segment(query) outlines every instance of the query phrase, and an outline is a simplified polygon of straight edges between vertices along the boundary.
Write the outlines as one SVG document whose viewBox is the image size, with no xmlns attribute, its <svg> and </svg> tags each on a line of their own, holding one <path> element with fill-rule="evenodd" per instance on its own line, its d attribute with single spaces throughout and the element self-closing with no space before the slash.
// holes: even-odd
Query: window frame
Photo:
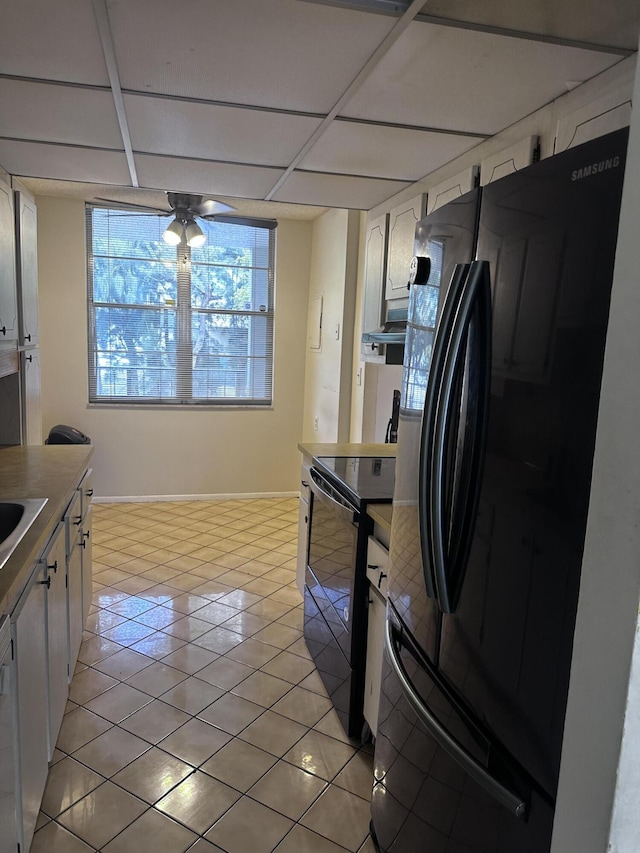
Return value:
<svg viewBox="0 0 640 853">
<path fill-rule="evenodd" d="M 95 300 L 94 275 L 93 210 L 102 210 L 153 216 L 153 211 L 142 208 L 88 202 L 85 206 L 87 269 L 87 315 L 88 401 L 89 407 L 164 408 L 236 408 L 258 410 L 273 408 L 275 344 L 275 290 L 276 220 L 236 216 L 220 216 L 215 219 L 226 225 L 258 228 L 268 232 L 268 267 L 248 266 L 266 272 L 267 304 L 265 310 L 200 307 L 194 304 L 192 296 L 192 251 L 183 238 L 175 248 L 176 304 L 144 304 L 121 302 L 102 302 Z M 175 367 L 170 381 L 175 385 L 175 396 L 146 396 L 98 394 L 99 351 L 97 336 L 96 308 L 133 310 L 170 311 L 175 319 Z M 266 395 L 245 397 L 233 396 L 193 396 L 194 379 L 196 371 L 192 341 L 192 328 L 194 317 L 203 314 L 249 318 L 256 317 L 265 318 L 264 352 L 257 356 L 265 361 Z M 105 254 L 98 257 L 120 259 L 122 256 Z M 208 262 L 195 259 L 194 263 L 206 266 Z M 250 352 L 247 352 L 248 365 L 253 366 Z M 247 264 L 240 264 L 237 269 L 247 269 Z M 232 269 L 233 265 L 220 264 Z M 145 260 L 135 256 L 134 260 Z"/>
</svg>

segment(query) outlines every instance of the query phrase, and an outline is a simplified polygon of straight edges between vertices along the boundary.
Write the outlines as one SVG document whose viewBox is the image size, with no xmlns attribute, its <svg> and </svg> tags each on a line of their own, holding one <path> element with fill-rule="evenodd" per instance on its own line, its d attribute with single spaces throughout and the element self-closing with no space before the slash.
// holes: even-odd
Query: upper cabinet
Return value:
<svg viewBox="0 0 640 853">
<path fill-rule="evenodd" d="M 19 298 L 19 345 L 29 347 L 36 346 L 39 342 L 38 309 L 37 233 L 37 209 L 33 198 L 21 188 L 16 187 L 15 197 L 16 219 L 17 278 Z"/>
<path fill-rule="evenodd" d="M 9 185 L 0 178 L 0 347 L 10 343 L 14 348 L 18 338 L 18 328 L 16 282 L 14 218 L 13 191 Z"/>
<path fill-rule="evenodd" d="M 366 231 L 365 244 L 364 289 L 362 323 L 362 333 L 372 332 L 380 327 L 383 315 L 383 291 L 385 280 L 388 225 L 388 215 L 385 214 L 368 222 Z M 372 344 L 363 342 L 361 346 L 361 354 L 370 356 L 377 353 L 377 348 L 372 348 Z"/>
<path fill-rule="evenodd" d="M 385 299 L 390 300 L 408 297 L 407 287 L 409 276 L 411 260 L 413 256 L 415 229 L 417 222 L 425 216 L 426 194 L 421 194 L 391 210 L 389 217 L 389 231 L 387 261 Z"/>
</svg>

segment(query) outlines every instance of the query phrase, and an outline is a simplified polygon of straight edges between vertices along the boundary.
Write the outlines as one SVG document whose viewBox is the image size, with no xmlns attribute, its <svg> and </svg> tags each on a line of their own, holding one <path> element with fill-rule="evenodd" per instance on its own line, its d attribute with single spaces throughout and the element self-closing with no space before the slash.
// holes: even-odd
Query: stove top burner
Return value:
<svg viewBox="0 0 640 853">
<path fill-rule="evenodd" d="M 340 490 L 347 492 L 347 497 L 354 499 L 359 503 L 390 502 L 393 496 L 395 477 L 395 457 L 326 457 L 314 457 L 314 462 L 336 486 Z"/>
</svg>

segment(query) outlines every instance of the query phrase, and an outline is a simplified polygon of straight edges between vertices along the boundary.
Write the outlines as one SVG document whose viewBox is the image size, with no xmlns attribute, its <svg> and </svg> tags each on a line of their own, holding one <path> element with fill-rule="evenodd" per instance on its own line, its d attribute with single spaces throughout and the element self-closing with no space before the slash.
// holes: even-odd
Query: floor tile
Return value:
<svg viewBox="0 0 640 853">
<path fill-rule="evenodd" d="M 235 632 L 241 635 L 241 639 L 251 637 L 270 624 L 270 619 L 250 613 L 247 611 L 241 611 L 235 616 L 223 623 L 222 628 Z"/>
<path fill-rule="evenodd" d="M 175 621 L 164 629 L 169 635 L 174 636 L 189 642 L 196 639 L 211 630 L 211 622 L 199 617 L 201 610 L 197 610 L 195 615 L 182 615 Z"/>
<path fill-rule="evenodd" d="M 237 610 L 243 610 L 255 604 L 261 600 L 261 596 L 255 593 L 249 592 L 243 589 L 238 589 L 221 597 L 218 601 L 219 604 L 228 606 Z"/>
<path fill-rule="evenodd" d="M 126 622 L 103 632 L 102 636 L 107 638 L 124 646 L 130 646 L 137 642 L 154 633 L 154 629 L 128 619 Z"/>
<path fill-rule="evenodd" d="M 373 783 L 373 756 L 360 750 L 355 754 L 335 778 L 333 781 L 334 784 L 359 796 L 364 799 L 370 800 L 371 798 Z"/>
<path fill-rule="evenodd" d="M 154 853 L 183 853 L 197 837 L 194 833 L 155 809 L 151 809 L 146 812 L 103 848 L 102 853 L 139 853 L 149 848 L 149 839 L 153 839 L 152 848 Z"/>
<path fill-rule="evenodd" d="M 260 616 L 273 620 L 279 618 L 292 608 L 283 602 L 278 602 L 272 599 L 267 598 L 248 608 L 248 612 Z"/>
<path fill-rule="evenodd" d="M 240 733 L 241 739 L 275 755 L 281 758 L 307 732 L 307 728 L 295 722 L 270 711 L 266 711 Z"/>
<path fill-rule="evenodd" d="M 64 716 L 58 737 L 57 744 L 58 749 L 67 754 L 73 752 L 111 728 L 110 722 L 82 707 L 78 707 Z"/>
<path fill-rule="evenodd" d="M 225 746 L 231 738 L 231 734 L 227 733 L 200 719 L 191 719 L 158 744 L 160 748 L 195 767 L 200 765 Z"/>
<path fill-rule="evenodd" d="M 185 673 L 172 667 L 166 665 L 161 662 L 156 661 L 155 663 L 128 679 L 127 683 L 136 688 L 153 696 L 157 697 L 188 677 Z"/>
<path fill-rule="evenodd" d="M 152 659 L 133 650 L 126 648 L 93 665 L 95 669 L 119 680 L 124 680 L 130 676 L 140 671 L 153 663 Z"/>
<path fill-rule="evenodd" d="M 96 849 L 100 849 L 144 812 L 149 806 L 113 784 L 107 781 L 93 791 L 58 817 L 58 822 Z M 57 852 L 57 848 L 50 848 Z"/>
<path fill-rule="evenodd" d="M 171 608 L 160 605 L 144 612 L 134 618 L 134 620 L 157 630 L 164 629 L 181 617 L 175 612 Z"/>
<path fill-rule="evenodd" d="M 193 772 L 193 767 L 174 756 L 155 747 L 147 751 L 112 777 L 112 781 L 141 799 L 151 804 L 156 802 Z"/>
<path fill-rule="evenodd" d="M 220 599 L 219 601 L 209 603 L 196 611 L 196 616 L 200 619 L 204 620 L 213 625 L 218 625 L 237 615 L 240 609 L 220 603 Z M 227 594 L 224 598 L 228 598 Z"/>
<path fill-rule="evenodd" d="M 245 792 L 279 760 L 274 756 L 237 738 L 231 740 L 202 765 L 200 769 L 240 791 Z"/>
<path fill-rule="evenodd" d="M 284 755 L 285 760 L 328 781 L 332 780 L 342 769 L 355 753 L 355 749 L 321 733 L 312 730 L 307 733 Z"/>
<path fill-rule="evenodd" d="M 233 688 L 233 693 L 237 695 L 261 705 L 266 708 L 270 707 L 292 689 L 291 683 L 275 677 L 261 671 L 256 671 L 248 678 Z"/>
<path fill-rule="evenodd" d="M 190 614 L 209 603 L 209 599 L 202 596 L 196 595 L 190 593 L 186 593 L 176 597 L 171 601 L 166 604 L 174 610 L 186 614 Z"/>
<path fill-rule="evenodd" d="M 249 638 L 226 653 L 226 657 L 256 668 L 262 667 L 265 664 L 280 654 L 280 650 L 276 647 Z"/>
<path fill-rule="evenodd" d="M 368 802 L 331 784 L 322 794 L 300 821 L 302 825 L 323 835 L 351 851 L 357 851 L 364 841 L 369 832 L 370 806 Z"/>
<path fill-rule="evenodd" d="M 308 690 L 295 686 L 271 707 L 273 711 L 309 727 L 313 727 L 332 707 L 331 700 L 325 697 Z"/>
<path fill-rule="evenodd" d="M 84 708 L 97 714 L 115 724 L 121 721 L 153 700 L 151 696 L 136 689 L 125 683 L 119 683 L 86 704 Z"/>
<path fill-rule="evenodd" d="M 218 626 L 194 640 L 195 644 L 218 654 L 223 654 L 240 643 L 245 639 L 242 635 L 231 630 Z"/>
<path fill-rule="evenodd" d="M 225 690 L 229 690 L 235 687 L 243 681 L 250 675 L 256 671 L 253 668 L 232 660 L 223 656 L 202 669 L 198 673 L 198 678 Z"/>
<path fill-rule="evenodd" d="M 66 853 L 92 853 L 93 849 L 56 822 L 52 821 L 47 824 L 34 835 L 30 849 L 30 853 Z"/>
<path fill-rule="evenodd" d="M 113 727 L 108 731 L 73 753 L 76 759 L 107 778 L 113 775 L 148 749 L 149 743 L 118 727 Z"/>
<path fill-rule="evenodd" d="M 198 717 L 232 735 L 236 735 L 253 722 L 266 710 L 262 706 L 228 692 L 201 712 Z"/>
<path fill-rule="evenodd" d="M 89 630 L 97 634 L 121 624 L 126 621 L 126 617 L 106 609 L 101 608 L 87 617 L 85 627 Z"/>
<path fill-rule="evenodd" d="M 161 660 L 173 652 L 178 650 L 186 645 L 186 641 L 177 637 L 171 636 L 161 631 L 157 631 L 130 646 L 134 650 L 157 660 Z"/>
<path fill-rule="evenodd" d="M 315 666 L 313 662 L 286 651 L 283 651 L 277 656 L 262 666 L 261 671 L 290 682 L 294 685 L 298 683 L 315 670 Z"/>
<path fill-rule="evenodd" d="M 49 772 L 41 806 L 42 811 L 52 818 L 56 817 L 105 781 L 104 777 L 91 770 L 70 757 L 66 757 L 51 768 Z"/>
<path fill-rule="evenodd" d="M 291 828 L 294 824 L 291 820 L 259 803 L 243 797 L 207 832 L 205 837 L 229 853 L 270 853 Z"/>
<path fill-rule="evenodd" d="M 179 821 L 199 834 L 204 834 L 211 825 L 233 805 L 241 795 L 236 791 L 218 780 L 200 771 L 195 771 L 156 804 L 156 808 Z"/>
<path fill-rule="evenodd" d="M 337 845 L 328 839 L 298 824 L 296 824 L 282 841 L 275 849 L 274 853 L 344 853 L 345 848 Z"/>
<path fill-rule="evenodd" d="M 162 700 L 184 711 L 193 716 L 200 712 L 224 694 L 223 690 L 196 677 L 192 676 L 161 695 Z"/>
<path fill-rule="evenodd" d="M 116 613 L 129 619 L 151 609 L 153 606 L 148 600 L 134 596 L 129 597 L 113 603 L 108 606 L 109 611 Z"/>
<path fill-rule="evenodd" d="M 252 798 L 295 821 L 299 819 L 317 798 L 326 786 L 326 782 L 318 777 L 308 773 L 284 761 L 279 761 L 248 791 L 248 795 Z"/>
<path fill-rule="evenodd" d="M 122 650 L 123 646 L 102 636 L 95 635 L 88 639 L 83 641 L 79 650 L 78 661 L 91 667 L 93 664 L 105 659 L 118 651 Z"/>
<path fill-rule="evenodd" d="M 218 658 L 217 654 L 192 643 L 188 643 L 181 648 L 163 658 L 163 663 L 170 666 L 192 675 L 196 673 L 201 669 Z"/>
<path fill-rule="evenodd" d="M 149 742 L 156 744 L 189 720 L 189 714 L 163 701 L 156 699 L 131 715 L 121 722 L 120 726 L 127 731 Z"/>
<path fill-rule="evenodd" d="M 263 642 L 285 649 L 302 636 L 302 632 L 278 623 L 273 623 L 256 634 L 254 638 Z"/>
<path fill-rule="evenodd" d="M 81 705 L 118 683 L 117 680 L 110 677 L 91 668 L 89 668 L 75 675 L 70 686 L 69 698 L 78 704 Z"/>
</svg>

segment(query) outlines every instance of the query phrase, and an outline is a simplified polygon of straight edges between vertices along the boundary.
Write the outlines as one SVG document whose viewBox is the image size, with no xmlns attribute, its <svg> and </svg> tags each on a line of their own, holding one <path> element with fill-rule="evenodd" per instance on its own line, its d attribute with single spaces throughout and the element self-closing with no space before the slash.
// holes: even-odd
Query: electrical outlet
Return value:
<svg viewBox="0 0 640 853">
<path fill-rule="evenodd" d="M 318 417 L 315 417 L 314 420 L 314 430 L 317 431 L 318 431 Z"/>
</svg>

